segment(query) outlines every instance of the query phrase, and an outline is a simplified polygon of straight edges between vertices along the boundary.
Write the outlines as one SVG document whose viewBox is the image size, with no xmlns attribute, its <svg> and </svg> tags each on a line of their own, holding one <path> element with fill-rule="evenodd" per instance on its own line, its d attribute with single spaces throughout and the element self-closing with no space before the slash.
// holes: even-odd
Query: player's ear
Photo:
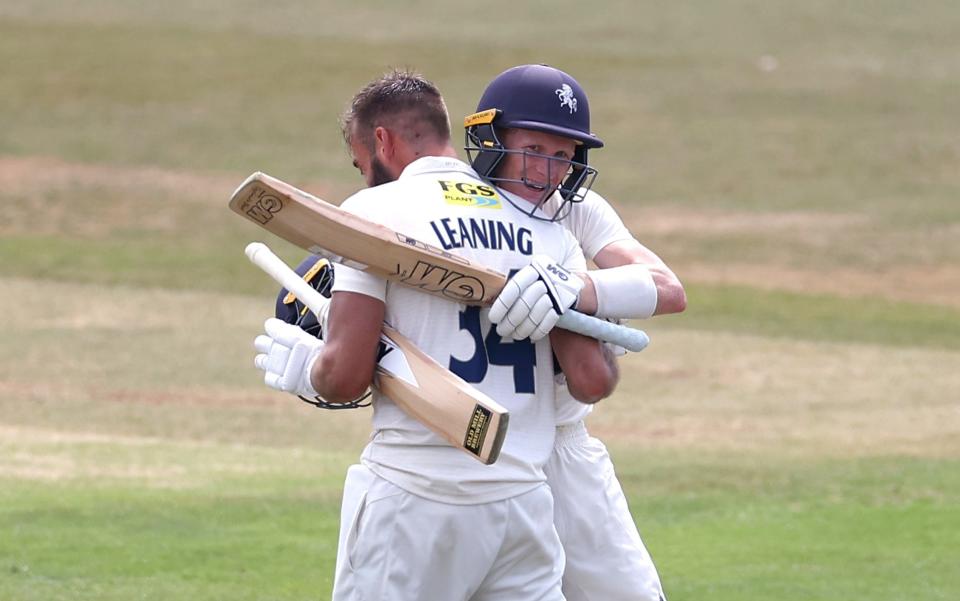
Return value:
<svg viewBox="0 0 960 601">
<path fill-rule="evenodd" d="M 375 152 L 381 161 L 385 162 L 392 158 L 396 151 L 396 136 L 392 131 L 382 126 L 377 126 L 374 130 Z"/>
</svg>

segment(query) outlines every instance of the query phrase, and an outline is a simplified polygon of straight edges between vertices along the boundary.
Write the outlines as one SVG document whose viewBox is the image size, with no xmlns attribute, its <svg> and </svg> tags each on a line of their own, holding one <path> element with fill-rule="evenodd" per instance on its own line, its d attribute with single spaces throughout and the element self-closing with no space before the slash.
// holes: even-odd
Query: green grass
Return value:
<svg viewBox="0 0 960 601">
<path fill-rule="evenodd" d="M 4 503 L 0 526 L 8 535 L 0 545 L 0 567 L 6 575 L 0 579 L 0 595 L 7 599 L 154 599 L 177 598 L 214 599 L 313 599 L 331 587 L 339 501 L 319 496 L 316 484 L 304 478 L 299 496 L 279 490 L 276 482 L 246 481 L 246 492 L 133 490 L 129 486 L 91 489 L 90 485 L 3 486 L 16 494 L 16 502 Z"/>
<path fill-rule="evenodd" d="M 890 3 L 859 10 L 825 1 L 812 8 L 783 4 L 758 13 L 747 3 L 698 3 L 670 8 L 621 2 L 588 16 L 573 3 L 555 5 L 552 19 L 517 12 L 516 3 L 497 3 L 514 17 L 476 30 L 451 24 L 472 22 L 472 6 L 441 17 L 427 7 L 413 11 L 387 4 L 351 10 L 292 1 L 285 10 L 221 2 L 198 9 L 193 3 L 160 11 L 104 1 L 86 8 L 14 10 L 0 24 L 0 54 L 11 67 L 0 94 L 2 113 L 18 115 L 0 147 L 7 154 L 52 154 L 76 160 L 246 171 L 283 169 L 291 177 L 347 178 L 334 119 L 352 91 L 390 63 L 419 66 L 446 90 L 455 124 L 474 107 L 478 91 L 500 69 L 522 61 L 547 60 L 581 76 L 595 102 L 595 128 L 609 144 L 595 155 L 605 189 L 618 199 L 664 199 L 687 205 L 763 209 L 855 207 L 868 212 L 904 210 L 904 196 L 935 203 L 957 219 L 955 204 L 958 125 L 951 100 L 958 94 L 955 27 L 959 19 L 948 3 L 926 3 L 922 12 Z M 765 74 L 756 65 L 762 55 L 778 56 L 779 69 Z M 538 49 L 543 39 L 568 41 Z"/>
<path fill-rule="evenodd" d="M 590 419 L 591 430 L 609 444 L 631 506 L 672 600 L 948 600 L 960 594 L 960 446 L 960 303 L 960 170 L 960 117 L 960 16 L 954 2 L 760 3 L 745 0 L 681 3 L 612 1 L 592 9 L 568 0 L 543 5 L 495 0 L 482 6 L 440 2 L 175 1 L 155 4 L 104 0 L 70 3 L 31 0 L 0 5 L 0 330 L 0 599 L 316 599 L 330 596 L 341 480 L 367 439 L 369 412 L 324 413 L 264 389 L 253 369 L 251 341 L 272 306 L 274 286 L 239 254 L 250 239 L 264 239 L 290 262 L 303 254 L 226 211 L 227 196 L 251 171 L 264 170 L 337 202 L 362 185 L 346 156 L 336 119 L 354 91 L 389 66 L 415 66 L 444 89 L 455 133 L 489 79 L 514 63 L 548 62 L 573 73 L 590 93 L 593 128 L 607 143 L 590 158 L 601 169 L 596 189 L 612 201 L 641 240 L 667 260 L 687 286 L 688 312 L 641 323 L 654 340 L 646 352 L 623 359 L 621 385 Z"/>
<path fill-rule="evenodd" d="M 617 453 L 633 467 L 620 472 L 645 537 L 673 597 L 735 599 L 759 597 L 793 599 L 901 598 L 912 590 L 923 599 L 947 599 L 960 583 L 951 566 L 960 560 L 957 529 L 957 462 L 878 459 L 851 463 L 844 461 L 765 465 L 731 457 L 711 465 L 688 457 L 643 457 Z M 0 539 L 0 594 L 9 599 L 123 599 L 140 590 L 142 598 L 249 599 L 302 599 L 327 597 L 334 558 L 337 515 L 336 483 L 313 478 L 292 454 L 274 453 L 270 459 L 271 477 L 250 476 L 227 483 L 217 480 L 183 490 L 134 486 L 83 480 L 43 485 L 15 480 L 4 482 L 0 528 L 11 535 Z M 237 463 L 263 459 L 262 453 L 240 448 L 233 454 Z M 690 483 L 663 486 L 673 472 L 688 475 Z M 920 584 L 907 575 L 918 572 L 927 575 Z"/>
<path fill-rule="evenodd" d="M 904 572 L 921 571 L 930 575 L 918 593 L 922 598 L 947 599 L 960 583 L 950 567 L 957 561 L 957 553 L 932 550 L 955 548 L 958 534 L 949 528 L 958 518 L 956 496 L 955 462 L 934 463 L 881 459 L 862 462 L 825 462 L 807 465 L 779 465 L 790 471 L 778 474 L 772 466 L 732 469 L 727 459 L 722 466 L 703 469 L 704 482 L 685 495 L 683 489 L 650 501 L 642 496 L 632 503 L 635 512 L 643 514 L 644 533 L 649 541 L 667 532 L 666 540 L 683 540 L 683 544 L 654 550 L 661 564 L 671 557 L 709 576 L 702 582 L 692 582 L 682 573 L 671 574 L 669 567 L 661 569 L 674 597 L 733 599 L 749 598 L 822 599 L 896 598 L 910 594 L 917 584 L 904 577 Z M 668 512 L 664 521 L 658 511 Z"/>
<path fill-rule="evenodd" d="M 672 316 L 651 323 L 648 329 L 654 331 L 660 327 L 675 327 L 699 330 L 716 330 L 766 336 L 786 337 L 796 340 L 818 340 L 887 345 L 891 347 L 929 346 L 960 350 L 960 310 L 919 303 L 897 302 L 875 298 L 842 298 L 830 295 L 758 290 L 744 286 L 723 286 L 691 285 L 686 287 L 690 310 L 679 316 Z"/>
</svg>

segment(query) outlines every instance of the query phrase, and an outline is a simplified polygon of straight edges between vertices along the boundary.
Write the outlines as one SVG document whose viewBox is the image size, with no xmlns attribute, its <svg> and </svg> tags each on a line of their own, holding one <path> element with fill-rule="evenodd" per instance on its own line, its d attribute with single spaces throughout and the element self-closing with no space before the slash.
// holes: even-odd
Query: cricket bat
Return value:
<svg viewBox="0 0 960 601">
<path fill-rule="evenodd" d="M 383 328 L 374 385 L 406 412 L 453 445 L 463 450 L 485 464 L 496 462 L 506 434 L 509 418 L 508 410 L 442 366 L 415 346 L 410 340 L 385 324 Z M 314 289 L 278 257 L 264 243 L 254 242 L 246 246 L 245 253 L 251 261 L 295 296 L 314 313 L 319 313 L 324 305 L 330 301 Z"/>
<path fill-rule="evenodd" d="M 492 304 L 506 283 L 506 275 L 476 264 L 457 255 L 347 212 L 289 184 L 260 172 L 255 172 L 232 195 L 228 206 L 235 212 L 270 232 L 306 250 L 395 282 L 462 303 L 486 305 Z M 557 323 L 565 329 L 619 345 L 631 351 L 640 351 L 648 345 L 649 339 L 643 331 L 612 323 L 568 309 Z"/>
</svg>

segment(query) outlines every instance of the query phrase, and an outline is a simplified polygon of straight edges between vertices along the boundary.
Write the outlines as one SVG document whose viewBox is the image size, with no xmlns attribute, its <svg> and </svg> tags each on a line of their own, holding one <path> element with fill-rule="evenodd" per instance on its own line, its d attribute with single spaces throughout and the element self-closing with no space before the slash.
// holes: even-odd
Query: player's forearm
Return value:
<svg viewBox="0 0 960 601">
<path fill-rule="evenodd" d="M 583 403 L 595 403 L 612 394 L 619 378 L 619 372 L 615 359 L 602 343 L 597 340 L 557 328 L 551 331 L 549 336 L 552 348 L 566 377 L 569 391 L 574 398 Z"/>
<path fill-rule="evenodd" d="M 353 358 L 337 352 L 328 345 L 314 363 L 311 374 L 311 384 L 321 397 L 331 403 L 346 403 L 361 398 L 372 382 L 375 366 L 375 353 L 368 358 Z"/>
<path fill-rule="evenodd" d="M 576 306 L 578 311 L 604 318 L 642 319 L 656 315 L 682 312 L 686 306 L 685 292 L 678 278 L 666 266 L 638 264 L 630 264 L 606 269 L 594 270 L 578 274 L 584 279 L 584 285 L 579 294 Z"/>
<path fill-rule="evenodd" d="M 635 319 L 684 311 L 686 307 L 686 296 L 681 282 L 663 260 L 652 251 L 634 239 L 626 239 L 609 244 L 599 251 L 592 259 L 599 269 L 590 272 L 593 288 L 593 299 L 584 299 L 593 306 L 599 317 Z"/>
<path fill-rule="evenodd" d="M 385 309 L 381 300 L 360 293 L 346 292 L 335 292 L 330 303 L 328 331 L 325 335 L 326 345 L 316 361 L 311 372 L 311 383 L 320 396 L 331 402 L 349 402 L 361 396 L 371 384 L 376 365 L 377 354 Z"/>
</svg>

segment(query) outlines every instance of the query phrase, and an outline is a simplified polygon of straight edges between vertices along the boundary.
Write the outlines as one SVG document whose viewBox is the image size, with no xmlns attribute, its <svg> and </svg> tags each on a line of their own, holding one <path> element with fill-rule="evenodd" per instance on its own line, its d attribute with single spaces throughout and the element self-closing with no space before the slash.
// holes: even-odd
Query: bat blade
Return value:
<svg viewBox="0 0 960 601">
<path fill-rule="evenodd" d="M 505 276 L 440 248 L 425 243 L 345 211 L 280 180 L 259 172 L 250 176 L 234 193 L 229 204 L 232 210 L 268 231 L 308 251 L 326 256 L 355 268 L 459 302 L 474 304 L 491 304 L 505 283 Z"/>
<path fill-rule="evenodd" d="M 232 210 L 270 232 L 302 248 L 318 254 L 323 254 L 350 266 L 429 293 L 463 303 L 489 305 L 494 301 L 507 281 L 505 275 L 472 262 L 462 257 L 349 213 L 287 183 L 257 171 L 245 180 L 230 199 L 229 206 Z M 631 351 L 640 351 L 648 345 L 649 339 L 643 331 L 618 325 L 568 310 L 557 323 L 563 328 L 617 344 Z"/>
<path fill-rule="evenodd" d="M 374 385 L 407 413 L 425 425 L 452 445 L 461 449 L 485 464 L 491 464 L 497 460 L 507 431 L 509 416 L 507 409 L 452 373 L 416 347 L 411 341 L 395 330 L 384 325 Z M 301 278 L 263 243 L 253 242 L 246 247 L 245 252 L 251 261 L 289 291 L 315 313 L 319 313 L 325 304 L 330 302 Z"/>
</svg>

